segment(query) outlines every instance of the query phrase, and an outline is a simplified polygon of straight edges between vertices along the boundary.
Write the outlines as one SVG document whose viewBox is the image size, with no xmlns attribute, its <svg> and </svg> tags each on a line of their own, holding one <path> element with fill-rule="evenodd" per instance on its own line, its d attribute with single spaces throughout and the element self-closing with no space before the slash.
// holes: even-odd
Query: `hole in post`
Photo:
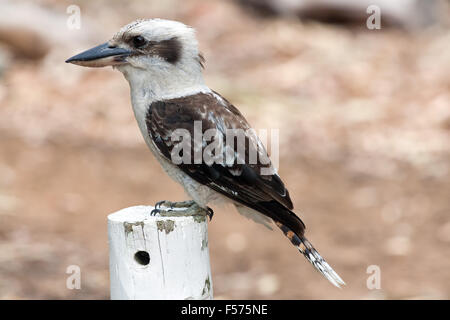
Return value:
<svg viewBox="0 0 450 320">
<path fill-rule="evenodd" d="M 150 257 L 148 252 L 144 251 L 139 251 L 135 253 L 134 257 L 136 262 L 142 265 L 148 265 L 150 261 Z"/>
</svg>

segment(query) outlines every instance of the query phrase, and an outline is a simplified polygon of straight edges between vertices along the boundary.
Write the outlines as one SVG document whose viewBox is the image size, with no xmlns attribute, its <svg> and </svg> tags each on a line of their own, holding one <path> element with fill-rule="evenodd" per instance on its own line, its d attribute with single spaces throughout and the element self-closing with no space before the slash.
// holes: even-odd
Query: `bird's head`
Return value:
<svg viewBox="0 0 450 320">
<path fill-rule="evenodd" d="M 162 82 L 173 80 L 191 82 L 203 82 L 202 69 L 204 61 L 199 51 L 194 29 L 179 22 L 160 19 L 148 19 L 146 20 L 138 20 L 125 26 L 109 40 L 105 43 L 85 51 L 66 60 L 66 62 L 87 67 L 99 67 L 112 66 L 122 72 L 130 82 L 134 78 L 149 78 Z"/>
</svg>

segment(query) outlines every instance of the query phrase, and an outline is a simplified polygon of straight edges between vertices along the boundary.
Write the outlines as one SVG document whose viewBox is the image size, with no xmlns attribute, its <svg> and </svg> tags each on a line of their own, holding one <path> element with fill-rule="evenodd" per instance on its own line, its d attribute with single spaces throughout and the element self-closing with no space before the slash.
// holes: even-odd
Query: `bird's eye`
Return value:
<svg viewBox="0 0 450 320">
<path fill-rule="evenodd" d="M 147 42 L 145 38 L 141 36 L 136 36 L 132 38 L 134 47 L 139 48 L 145 45 Z"/>
</svg>

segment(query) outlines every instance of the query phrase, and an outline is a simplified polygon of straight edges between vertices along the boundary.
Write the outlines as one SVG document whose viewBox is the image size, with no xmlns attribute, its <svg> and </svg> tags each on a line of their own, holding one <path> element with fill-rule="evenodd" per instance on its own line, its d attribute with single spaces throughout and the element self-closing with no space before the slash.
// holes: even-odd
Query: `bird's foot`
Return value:
<svg viewBox="0 0 450 320">
<path fill-rule="evenodd" d="M 150 212 L 150 216 L 154 216 L 158 215 L 163 216 L 175 216 L 197 215 L 200 209 L 201 215 L 208 216 L 210 221 L 213 219 L 214 211 L 209 207 L 204 208 L 200 208 L 197 203 L 192 200 L 178 202 L 174 202 L 163 200 L 165 201 L 159 201 L 155 204 L 154 209 Z M 187 210 L 177 210 L 175 209 L 185 208 Z"/>
<path fill-rule="evenodd" d="M 160 201 L 159 201 L 154 205 L 154 209 L 150 212 L 150 216 L 155 216 L 163 211 L 161 208 L 162 206 L 166 207 L 168 206 L 170 207 L 171 202 L 164 200 Z"/>
<path fill-rule="evenodd" d="M 177 202 L 173 202 L 165 200 L 161 201 L 158 201 L 155 205 L 155 209 L 161 209 L 161 207 L 164 207 L 172 209 L 177 208 L 188 208 L 192 206 L 197 203 L 192 200 Z"/>
<path fill-rule="evenodd" d="M 198 205 L 192 200 L 177 202 L 173 202 L 165 200 L 161 200 L 163 201 L 159 201 L 154 205 L 154 209 L 151 211 L 150 215 L 153 216 L 166 212 L 172 212 L 176 211 L 173 209 L 178 208 L 193 208 L 191 207 Z"/>
<path fill-rule="evenodd" d="M 173 204 L 172 202 L 165 200 L 161 200 L 163 201 L 158 201 L 154 206 L 154 208 L 150 213 L 151 216 L 156 216 L 156 215 L 161 213 L 164 212 L 172 211 L 174 202 Z M 170 208 L 167 210 L 163 209 L 162 207 L 166 208 Z"/>
<path fill-rule="evenodd" d="M 150 212 L 150 216 L 156 216 L 157 214 L 162 215 L 164 214 L 162 213 L 174 212 L 174 210 L 170 208 L 166 210 L 166 209 L 155 208 Z"/>
</svg>

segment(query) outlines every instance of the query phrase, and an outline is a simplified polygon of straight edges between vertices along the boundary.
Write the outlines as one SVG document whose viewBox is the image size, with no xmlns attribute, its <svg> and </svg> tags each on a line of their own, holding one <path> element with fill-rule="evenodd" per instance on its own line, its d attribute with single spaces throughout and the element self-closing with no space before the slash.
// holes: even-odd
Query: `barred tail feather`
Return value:
<svg viewBox="0 0 450 320">
<path fill-rule="evenodd" d="M 303 238 L 299 238 L 301 244 L 297 247 L 298 249 L 314 267 L 334 285 L 339 288 L 343 285 L 345 285 L 345 283 L 335 271 L 331 267 L 306 238 L 302 237 Z"/>
<path fill-rule="evenodd" d="M 345 283 L 335 271 L 331 267 L 312 245 L 303 235 L 299 237 L 298 235 L 297 235 L 287 227 L 277 221 L 276 224 L 288 238 L 306 258 L 315 268 L 318 271 L 334 285 L 339 288 L 343 285 L 345 285 Z"/>
</svg>

